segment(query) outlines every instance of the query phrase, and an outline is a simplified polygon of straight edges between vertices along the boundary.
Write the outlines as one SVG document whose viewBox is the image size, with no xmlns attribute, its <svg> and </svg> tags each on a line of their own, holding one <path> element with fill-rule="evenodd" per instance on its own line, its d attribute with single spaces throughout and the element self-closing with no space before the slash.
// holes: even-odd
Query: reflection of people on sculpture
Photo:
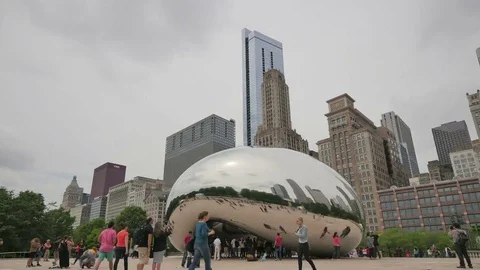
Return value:
<svg viewBox="0 0 480 270">
<path fill-rule="evenodd" d="M 298 255 L 298 270 L 302 270 L 302 264 L 303 256 L 308 263 L 309 263 L 313 270 L 317 270 L 313 262 L 310 257 L 310 253 L 308 241 L 308 228 L 304 225 L 302 217 L 299 217 L 296 222 L 297 226 L 298 224 L 298 228 L 295 233 L 298 238 L 299 243 L 299 247 L 297 251 Z"/>
<path fill-rule="evenodd" d="M 351 229 L 349 226 L 345 226 L 347 227 L 343 230 L 341 236 L 340 234 L 340 238 L 344 238 L 345 237 L 350 233 Z"/>
<path fill-rule="evenodd" d="M 201 257 L 203 257 L 205 264 L 205 270 L 211 270 L 211 262 L 210 251 L 208 243 L 208 236 L 215 234 L 215 231 L 209 229 L 206 223 L 209 219 L 208 211 L 204 211 L 199 214 L 198 218 L 198 222 L 196 224 L 195 229 L 194 252 L 194 258 L 191 265 L 190 264 L 189 270 L 194 270 L 196 266 L 199 262 Z"/>
<path fill-rule="evenodd" d="M 324 234 L 328 234 L 326 233 L 330 234 L 328 231 L 328 227 L 325 227 L 322 234 L 321 234 L 320 238 L 322 238 L 326 235 Z"/>
<path fill-rule="evenodd" d="M 279 226 L 279 229 L 285 234 L 287 234 L 286 230 L 281 226 Z"/>
</svg>

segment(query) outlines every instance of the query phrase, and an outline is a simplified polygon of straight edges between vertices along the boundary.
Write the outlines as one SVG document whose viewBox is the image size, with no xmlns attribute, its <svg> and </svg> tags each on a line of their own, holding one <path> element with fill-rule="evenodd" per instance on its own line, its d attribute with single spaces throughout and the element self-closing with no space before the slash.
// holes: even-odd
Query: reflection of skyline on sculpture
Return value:
<svg viewBox="0 0 480 270">
<path fill-rule="evenodd" d="M 272 193 L 279 196 L 280 197 L 286 200 L 292 201 L 290 200 L 292 200 L 288 194 L 287 190 L 286 189 L 283 185 L 277 184 L 275 184 L 272 188 L 271 186 Z"/>
<path fill-rule="evenodd" d="M 331 209 L 331 203 L 323 193 L 322 191 L 317 189 L 313 189 L 307 185 L 305 187 L 312 197 L 314 201 L 314 202 L 326 205 L 329 208 L 327 209 Z"/>
<path fill-rule="evenodd" d="M 297 199 L 295 200 L 298 201 L 300 203 L 308 203 L 309 201 L 309 197 L 308 199 L 305 193 L 299 185 L 294 180 L 290 179 L 286 179 L 287 182 L 293 190 L 294 193 Z"/>
<path fill-rule="evenodd" d="M 230 228 L 224 235 L 236 235 L 243 238 L 242 234 L 248 233 L 262 239 L 269 241 L 275 237 L 281 225 L 285 230 L 284 241 L 289 248 L 294 248 L 299 244 L 293 233 L 296 229 L 295 220 L 299 217 L 304 217 L 311 231 L 320 232 L 327 226 L 342 228 L 349 225 L 354 232 L 342 241 L 342 249 L 349 249 L 357 246 L 361 239 L 363 230 L 361 225 L 363 213 L 352 206 L 357 199 L 355 193 L 351 193 L 347 182 L 340 177 L 336 171 L 305 154 L 282 148 L 272 148 L 240 147 L 216 153 L 196 163 L 183 174 L 172 188 L 167 205 L 167 215 L 175 225 L 170 239 L 176 247 L 183 249 L 183 236 L 193 229 L 199 211 L 208 210 L 211 218 L 210 225 L 219 228 L 219 235 L 224 228 Z M 311 240 L 312 254 L 330 254 L 331 242 L 322 240 L 319 237 Z M 197 197 L 200 192 L 205 197 Z M 345 191 L 337 187 L 346 187 Z M 330 202 L 334 203 L 335 209 Z"/>
</svg>

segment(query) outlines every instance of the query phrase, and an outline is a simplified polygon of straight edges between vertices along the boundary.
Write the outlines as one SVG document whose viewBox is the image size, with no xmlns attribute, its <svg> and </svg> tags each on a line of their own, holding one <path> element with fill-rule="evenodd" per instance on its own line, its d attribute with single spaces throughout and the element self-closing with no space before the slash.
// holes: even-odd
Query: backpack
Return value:
<svg viewBox="0 0 480 270">
<path fill-rule="evenodd" d="M 144 238 L 145 226 L 141 226 L 143 227 L 138 228 L 134 233 L 133 243 L 136 245 L 146 244 L 142 242 L 144 242 Z"/>
<path fill-rule="evenodd" d="M 468 236 L 465 232 L 461 231 L 459 231 L 458 235 L 458 239 L 457 243 L 464 245 L 469 241 L 469 237 Z"/>
</svg>

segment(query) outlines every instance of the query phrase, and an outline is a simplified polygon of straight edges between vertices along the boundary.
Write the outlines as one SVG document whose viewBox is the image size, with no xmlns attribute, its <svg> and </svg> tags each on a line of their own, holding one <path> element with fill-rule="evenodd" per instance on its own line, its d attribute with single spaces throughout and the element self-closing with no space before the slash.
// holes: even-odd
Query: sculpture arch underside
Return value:
<svg viewBox="0 0 480 270">
<path fill-rule="evenodd" d="M 169 223 L 172 229 L 171 242 L 178 250 L 184 250 L 183 240 L 189 231 L 193 231 L 198 215 L 201 211 L 208 211 L 210 216 L 209 226 L 214 229 L 221 239 L 244 238 L 248 236 L 253 236 L 259 239 L 272 242 L 277 233 L 282 234 L 284 247 L 295 251 L 299 245 L 295 233 L 297 226 L 295 222 L 298 217 L 302 217 L 309 230 L 309 242 L 312 256 L 330 256 L 333 251 L 332 235 L 336 231 L 340 236 L 348 226 L 347 235 L 342 237 L 341 253 L 346 253 L 357 247 L 361 240 L 363 233 L 362 226 L 354 221 L 312 213 L 297 207 L 267 203 L 241 198 L 214 196 L 198 196 L 184 200 L 171 212 Z M 327 228 L 328 233 L 324 234 L 325 228 Z"/>
</svg>

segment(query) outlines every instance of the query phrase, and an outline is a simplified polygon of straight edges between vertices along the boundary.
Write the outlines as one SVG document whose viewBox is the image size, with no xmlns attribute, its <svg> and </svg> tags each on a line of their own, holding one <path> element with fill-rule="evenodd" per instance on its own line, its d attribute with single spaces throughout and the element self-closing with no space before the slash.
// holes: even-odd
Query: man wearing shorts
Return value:
<svg viewBox="0 0 480 270">
<path fill-rule="evenodd" d="M 113 268 L 114 247 L 116 242 L 116 233 L 114 229 L 113 230 L 114 224 L 113 220 L 108 223 L 108 228 L 102 231 L 99 236 L 98 239 L 101 245 L 99 250 L 98 259 L 95 265 L 95 270 L 98 270 L 101 263 L 104 259 L 107 259 L 109 263 L 109 269 L 112 270 Z"/>
<path fill-rule="evenodd" d="M 144 266 L 144 265 L 148 264 L 149 259 L 150 255 L 152 239 L 153 231 L 152 223 L 153 225 L 153 219 L 149 217 L 146 221 L 146 223 L 143 227 L 141 232 L 142 234 L 141 240 L 139 243 L 135 243 L 138 245 L 138 259 L 137 270 L 143 270 Z"/>
</svg>

